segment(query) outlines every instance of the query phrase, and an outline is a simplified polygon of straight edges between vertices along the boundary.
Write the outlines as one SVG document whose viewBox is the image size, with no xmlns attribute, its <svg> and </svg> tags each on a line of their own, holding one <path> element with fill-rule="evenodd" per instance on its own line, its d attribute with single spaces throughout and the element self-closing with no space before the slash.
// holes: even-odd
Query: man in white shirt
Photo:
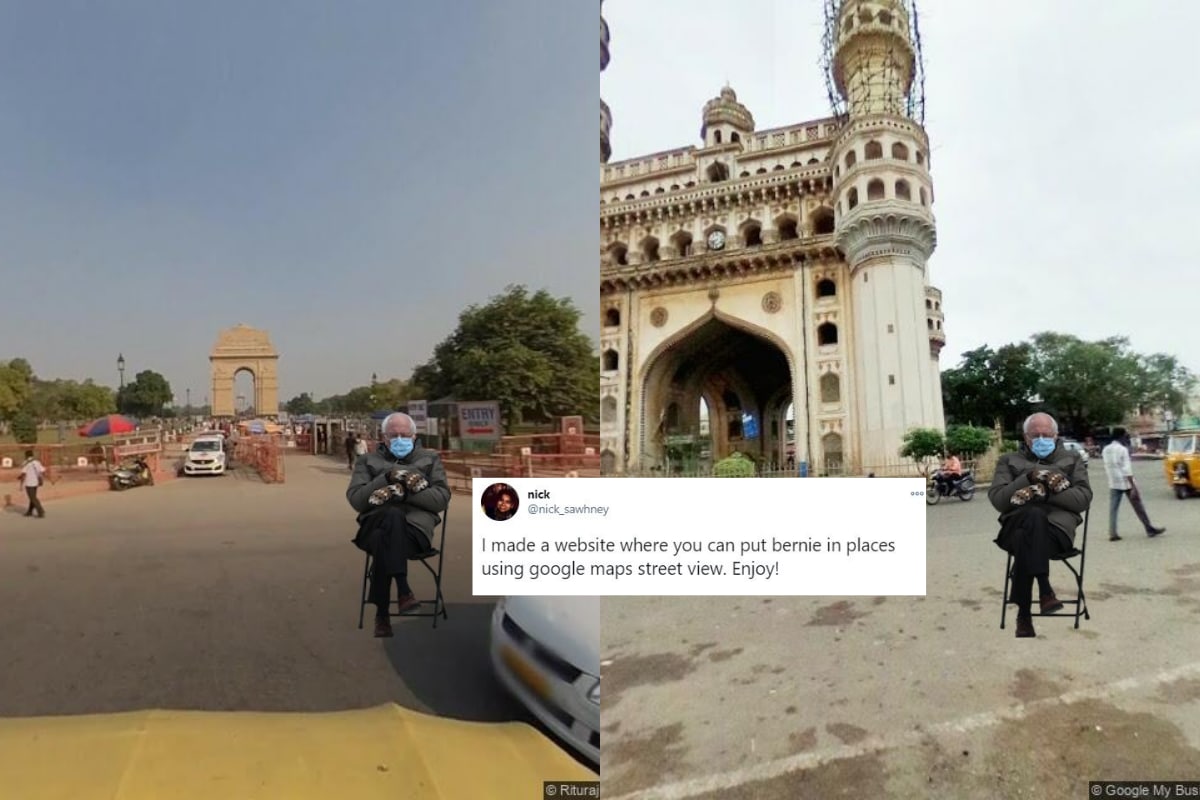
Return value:
<svg viewBox="0 0 1200 800">
<path fill-rule="evenodd" d="M 1115 439 L 1103 449 L 1102 456 L 1110 487 L 1110 508 L 1109 537 L 1110 541 L 1118 541 L 1122 538 L 1117 533 L 1117 516 L 1122 497 L 1128 495 L 1130 503 L 1150 538 L 1165 532 L 1166 528 L 1153 526 L 1144 507 L 1140 494 L 1133 477 L 1126 433 L 1122 427 L 1114 431 Z"/>
<path fill-rule="evenodd" d="M 24 516 L 28 517 L 36 515 L 40 518 L 45 518 L 45 510 L 37 496 L 38 489 L 42 485 L 46 469 L 34 456 L 34 450 L 25 450 L 25 461 L 19 474 L 18 481 L 24 487 L 29 500 L 29 507 Z"/>
</svg>

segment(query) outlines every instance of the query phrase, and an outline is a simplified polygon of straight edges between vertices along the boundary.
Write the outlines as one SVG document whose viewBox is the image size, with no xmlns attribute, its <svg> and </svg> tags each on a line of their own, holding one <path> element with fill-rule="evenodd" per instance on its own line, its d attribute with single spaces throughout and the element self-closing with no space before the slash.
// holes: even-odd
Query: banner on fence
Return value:
<svg viewBox="0 0 1200 800">
<path fill-rule="evenodd" d="M 457 403 L 459 424 L 459 436 L 465 440 L 497 440 L 501 439 L 500 420 L 498 403 L 494 401 L 481 401 L 479 402 L 461 402 Z"/>
<path fill-rule="evenodd" d="M 407 402 L 408 413 L 415 425 L 415 430 L 418 434 L 429 433 L 427 429 L 428 408 L 426 400 L 411 400 Z"/>
</svg>

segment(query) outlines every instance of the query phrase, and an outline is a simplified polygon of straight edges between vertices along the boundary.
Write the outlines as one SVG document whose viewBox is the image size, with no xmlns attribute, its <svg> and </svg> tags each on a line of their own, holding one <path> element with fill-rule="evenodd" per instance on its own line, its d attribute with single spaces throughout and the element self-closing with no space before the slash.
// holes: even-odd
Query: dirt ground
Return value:
<svg viewBox="0 0 1200 800">
<path fill-rule="evenodd" d="M 969 503 L 944 503 L 928 510 L 927 597 L 609 598 L 603 606 L 602 643 L 604 688 L 602 770 L 605 797 L 621 800 L 760 800 L 888 797 L 961 800 L 1085 798 L 1089 780 L 1200 780 L 1200 500 L 1176 501 L 1154 462 L 1136 466 L 1152 519 L 1169 530 L 1156 540 L 1145 537 L 1127 507 L 1120 514 L 1123 542 L 1107 541 L 1108 499 L 1102 472 L 1091 477 L 1100 484 L 1090 523 L 1085 585 L 1091 617 L 1074 630 L 1072 618 L 1035 619 L 1038 638 L 1015 640 L 1012 614 L 1004 631 L 999 628 L 1005 555 L 993 545 L 996 513 L 982 494 Z M 1063 600 L 1076 596 L 1065 571 L 1053 566 L 1050 577 Z"/>
</svg>

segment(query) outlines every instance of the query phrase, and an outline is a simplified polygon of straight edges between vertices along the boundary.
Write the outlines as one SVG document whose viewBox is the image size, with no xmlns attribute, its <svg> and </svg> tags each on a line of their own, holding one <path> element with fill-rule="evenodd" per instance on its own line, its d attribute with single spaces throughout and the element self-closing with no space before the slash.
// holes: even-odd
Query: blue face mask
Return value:
<svg viewBox="0 0 1200 800">
<path fill-rule="evenodd" d="M 1048 457 L 1055 449 L 1055 439 L 1050 437 L 1039 437 L 1034 439 L 1030 447 L 1031 450 L 1039 459 Z"/>
<path fill-rule="evenodd" d="M 411 453 L 414 447 L 414 443 L 413 439 L 399 438 L 391 439 L 389 446 L 390 451 L 396 458 L 400 459 L 404 458 Z"/>
</svg>

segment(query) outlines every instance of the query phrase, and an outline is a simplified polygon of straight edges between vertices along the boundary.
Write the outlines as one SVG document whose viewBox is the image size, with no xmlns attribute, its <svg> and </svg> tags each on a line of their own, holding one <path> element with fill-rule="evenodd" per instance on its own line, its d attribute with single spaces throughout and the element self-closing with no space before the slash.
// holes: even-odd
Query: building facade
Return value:
<svg viewBox="0 0 1200 800">
<path fill-rule="evenodd" d="M 735 451 L 749 455 L 764 469 L 808 470 L 817 474 L 883 474 L 905 468 L 898 455 L 904 433 L 914 427 L 944 427 L 938 359 L 945 340 L 940 291 L 930 284 L 927 263 L 936 243 L 928 138 L 905 106 L 918 57 L 904 0 L 837 3 L 831 76 L 846 113 L 768 130 L 756 130 L 753 115 L 728 85 L 702 107 L 701 144 L 609 163 L 612 116 L 601 102 L 601 460 L 606 475 L 699 470 Z M 609 61 L 609 30 L 601 17 L 601 66 Z"/>
</svg>

